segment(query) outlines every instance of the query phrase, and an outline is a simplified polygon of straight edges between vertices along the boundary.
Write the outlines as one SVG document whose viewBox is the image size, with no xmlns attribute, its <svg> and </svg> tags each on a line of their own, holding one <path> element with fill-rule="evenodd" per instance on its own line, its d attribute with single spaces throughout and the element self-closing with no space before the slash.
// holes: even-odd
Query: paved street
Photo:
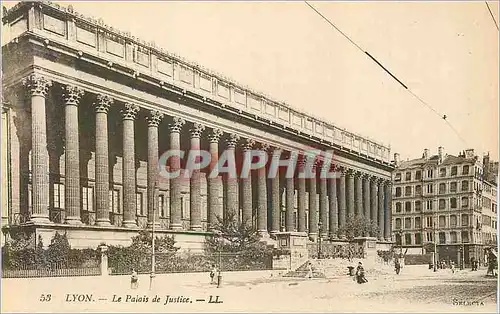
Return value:
<svg viewBox="0 0 500 314">
<path fill-rule="evenodd" d="M 380 275 L 374 278 L 368 274 L 369 283 L 359 286 L 349 276 L 334 278 L 309 280 L 298 278 L 282 278 L 270 272 L 224 273 L 224 283 L 221 289 L 207 283 L 208 274 L 182 274 L 160 275 L 156 278 L 153 290 L 149 291 L 149 276 L 141 276 L 139 290 L 129 290 L 129 278 L 124 276 L 35 279 L 8 279 L 3 281 L 2 292 L 2 311 L 10 312 L 14 311 L 93 312 L 195 312 L 199 311 L 218 312 L 224 311 L 239 312 L 271 312 L 275 311 L 300 312 L 343 312 L 347 311 L 372 312 L 483 312 L 492 313 L 496 312 L 496 298 L 497 280 L 484 277 L 485 269 L 475 272 L 467 270 L 451 274 L 451 270 L 441 270 L 435 273 L 421 266 L 407 266 L 398 277 L 394 274 Z M 187 303 L 164 303 L 167 295 L 178 301 L 187 301 Z M 51 294 L 50 301 L 40 301 L 41 294 Z M 84 297 L 71 294 L 91 294 L 90 299 L 85 302 Z M 155 295 L 160 296 L 160 302 L 152 302 Z M 212 301 L 221 301 L 224 303 L 208 303 L 212 295 Z"/>
</svg>

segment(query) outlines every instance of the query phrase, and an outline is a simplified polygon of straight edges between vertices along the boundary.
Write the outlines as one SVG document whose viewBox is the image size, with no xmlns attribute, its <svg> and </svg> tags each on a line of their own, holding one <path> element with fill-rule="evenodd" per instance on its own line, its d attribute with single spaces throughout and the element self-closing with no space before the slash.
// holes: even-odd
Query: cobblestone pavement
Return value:
<svg viewBox="0 0 500 314">
<path fill-rule="evenodd" d="M 129 276 L 21 279 L 7 279 L 2 281 L 2 312 L 173 312 L 365 312 L 478 312 L 495 313 L 497 300 L 497 279 L 485 277 L 485 269 L 474 273 L 469 270 L 459 271 L 453 274 L 448 270 L 441 270 L 435 273 L 422 267 L 406 266 L 400 275 L 391 274 L 372 277 L 368 274 L 369 283 L 361 285 L 356 283 L 348 276 L 326 279 L 282 278 L 268 272 L 225 273 L 222 287 L 218 288 L 208 282 L 208 274 L 182 274 L 160 275 L 155 278 L 153 288 L 149 291 L 149 276 L 140 276 L 140 287 L 136 290 L 129 289 Z M 156 294 L 160 298 L 159 302 L 152 302 Z M 166 296 L 171 296 L 170 302 L 165 304 Z M 46 300 L 49 293 L 51 300 Z M 81 295 L 92 295 L 87 298 Z"/>
</svg>

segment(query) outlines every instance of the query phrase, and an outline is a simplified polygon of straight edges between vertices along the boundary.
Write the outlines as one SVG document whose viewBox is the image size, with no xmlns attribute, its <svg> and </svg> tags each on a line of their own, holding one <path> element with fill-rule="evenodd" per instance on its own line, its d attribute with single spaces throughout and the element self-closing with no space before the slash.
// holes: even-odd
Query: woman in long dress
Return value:
<svg viewBox="0 0 500 314">
<path fill-rule="evenodd" d="M 365 272 L 364 268 L 362 264 L 362 262 L 359 262 L 357 267 L 356 274 L 357 283 L 360 284 L 362 284 L 368 282 L 368 281 L 365 276 Z"/>
</svg>

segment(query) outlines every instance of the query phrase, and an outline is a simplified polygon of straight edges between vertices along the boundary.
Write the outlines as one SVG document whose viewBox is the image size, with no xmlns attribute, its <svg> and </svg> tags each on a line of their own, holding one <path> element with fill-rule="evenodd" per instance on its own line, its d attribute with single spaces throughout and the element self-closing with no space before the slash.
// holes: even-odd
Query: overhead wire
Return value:
<svg viewBox="0 0 500 314">
<path fill-rule="evenodd" d="M 498 32 L 499 28 L 499 27 L 493 14 L 487 1 L 485 1 L 485 3 L 491 16 L 495 26 L 497 29 Z"/>
<path fill-rule="evenodd" d="M 331 26 L 336 30 L 343 36 L 353 45 L 359 50 L 367 56 L 380 67 L 396 81 L 416 99 L 430 110 L 437 115 L 446 122 L 446 123 L 457 136 L 464 144 L 468 145 L 464 138 L 460 134 L 456 129 L 447 119 L 447 115 L 439 112 L 432 106 L 412 91 L 412 90 L 393 74 L 374 57 L 370 53 L 363 49 L 358 44 L 339 28 L 329 19 L 324 15 L 317 9 L 307 1 L 304 1 L 306 5 L 310 8 Z"/>
</svg>

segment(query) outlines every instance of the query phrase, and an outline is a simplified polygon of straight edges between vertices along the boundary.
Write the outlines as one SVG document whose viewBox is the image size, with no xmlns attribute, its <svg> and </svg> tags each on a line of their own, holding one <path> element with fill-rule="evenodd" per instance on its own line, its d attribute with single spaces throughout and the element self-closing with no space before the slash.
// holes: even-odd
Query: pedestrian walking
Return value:
<svg viewBox="0 0 500 314">
<path fill-rule="evenodd" d="M 401 264 L 398 258 L 396 258 L 395 261 L 395 268 L 396 274 L 399 274 L 401 269 Z"/>
<path fill-rule="evenodd" d="M 356 271 L 356 275 L 357 283 L 360 284 L 367 283 L 368 281 L 365 276 L 365 272 L 364 268 L 361 261 L 360 263 L 359 261 L 358 266 Z"/>
<path fill-rule="evenodd" d="M 313 278 L 313 270 L 311 262 L 309 262 L 307 267 L 308 267 L 307 279 L 308 278 Z"/>
<path fill-rule="evenodd" d="M 215 284 L 215 277 L 217 274 L 217 268 L 215 264 L 214 265 L 213 263 L 212 268 L 210 272 L 210 282 L 211 284 Z"/>
<path fill-rule="evenodd" d="M 453 261 L 450 261 L 450 267 L 453 274 L 455 273 L 455 265 Z"/>
<path fill-rule="evenodd" d="M 131 280 L 131 289 L 137 289 L 138 287 L 138 276 L 136 271 L 134 270 L 136 269 L 132 269 Z"/>
</svg>

